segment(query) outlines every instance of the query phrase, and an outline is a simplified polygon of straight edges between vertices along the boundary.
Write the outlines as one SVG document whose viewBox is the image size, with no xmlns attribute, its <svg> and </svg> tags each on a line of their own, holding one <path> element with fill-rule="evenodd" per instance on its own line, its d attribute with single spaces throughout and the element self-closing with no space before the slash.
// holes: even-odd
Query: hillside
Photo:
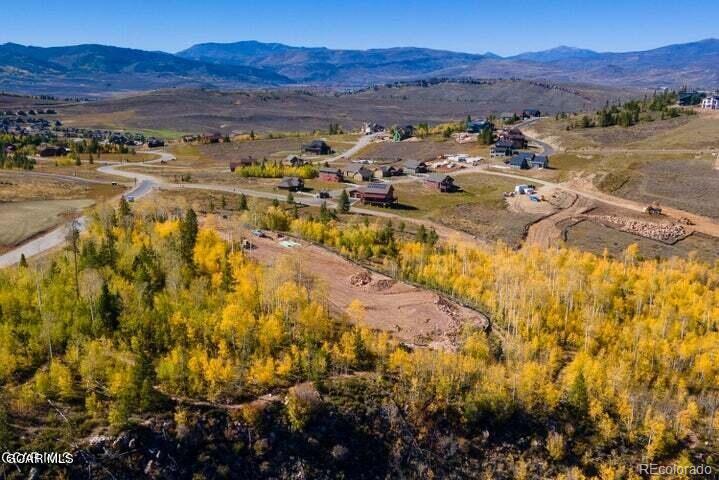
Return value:
<svg viewBox="0 0 719 480">
<path fill-rule="evenodd" d="M 582 86 L 553 85 L 517 80 L 501 80 L 478 83 L 448 82 L 407 84 L 395 87 L 383 86 L 345 94 L 319 90 L 283 90 L 221 92 L 198 90 L 167 90 L 76 105 L 59 109 L 60 116 L 67 125 L 121 127 L 148 129 L 168 129 L 185 132 L 219 130 L 225 132 L 240 131 L 288 131 L 326 129 L 329 122 L 338 123 L 346 129 L 359 127 L 364 121 L 373 121 L 386 125 L 423 122 L 436 123 L 464 118 L 468 115 L 475 117 L 503 111 L 520 111 L 525 108 L 537 108 L 550 114 L 561 111 L 578 111 L 597 108 L 606 102 L 631 96 L 631 91 Z"/>
<path fill-rule="evenodd" d="M 274 72 L 256 67 L 208 64 L 182 58 L 166 53 L 97 45 L 85 45 L 44 48 L 7 43 L 0 46 L 0 84 L 5 91 L 28 91 L 34 93 L 67 94 L 90 94 L 144 90 L 155 88 L 205 86 L 272 85 L 289 83 L 290 80 Z"/>
<path fill-rule="evenodd" d="M 504 58 L 493 55 L 480 55 L 416 48 L 371 49 L 366 51 L 295 47 L 279 44 L 266 44 L 252 41 L 221 44 L 216 43 L 200 44 L 178 53 L 181 57 L 213 63 L 231 65 L 252 65 L 268 67 L 299 82 L 320 82 L 351 85 L 414 79 L 431 76 L 543 79 L 567 82 L 581 82 L 612 85 L 629 85 L 643 87 L 680 86 L 686 84 L 704 87 L 719 86 L 719 40 L 708 39 L 702 41 L 668 46 L 645 51 L 619 53 L 595 51 L 564 46 L 540 52 L 531 52 Z"/>
<path fill-rule="evenodd" d="M 492 54 L 485 55 L 410 47 L 361 50 L 341 50 L 299 47 L 252 41 L 198 44 L 176 54 L 96 45 L 43 48 L 7 43 L 0 46 L 0 90 L 5 91 L 67 95 L 95 95 L 178 87 L 233 88 L 297 84 L 327 87 L 363 87 L 368 85 L 433 78 L 514 78 L 544 81 L 650 88 L 692 86 L 702 88 L 716 88 L 719 84 L 719 40 L 708 39 L 703 41 L 667 46 L 651 50 L 619 53 L 601 52 L 564 46 L 540 52 L 530 52 L 505 58 Z"/>
</svg>

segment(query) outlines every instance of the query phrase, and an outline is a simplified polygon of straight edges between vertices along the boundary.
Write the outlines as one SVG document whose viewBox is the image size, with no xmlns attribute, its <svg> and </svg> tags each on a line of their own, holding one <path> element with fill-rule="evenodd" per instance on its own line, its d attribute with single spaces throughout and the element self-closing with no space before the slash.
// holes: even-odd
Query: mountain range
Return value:
<svg viewBox="0 0 719 480">
<path fill-rule="evenodd" d="M 230 88 L 290 86 L 359 87 L 374 84 L 430 78 L 518 78 L 567 83 L 583 83 L 613 86 L 649 88 L 690 86 L 702 88 L 716 88 L 719 84 L 719 39 L 708 39 L 696 42 L 671 45 L 651 50 L 619 53 L 595 51 L 564 46 L 548 50 L 503 57 L 493 54 L 475 54 L 411 47 L 361 50 L 297 47 L 282 44 L 251 41 L 198 44 L 175 54 L 99 45 L 84 45 L 42 48 L 8 43 L 0 45 L 0 90 L 34 93 L 101 95 L 111 93 L 181 87 Z"/>
</svg>

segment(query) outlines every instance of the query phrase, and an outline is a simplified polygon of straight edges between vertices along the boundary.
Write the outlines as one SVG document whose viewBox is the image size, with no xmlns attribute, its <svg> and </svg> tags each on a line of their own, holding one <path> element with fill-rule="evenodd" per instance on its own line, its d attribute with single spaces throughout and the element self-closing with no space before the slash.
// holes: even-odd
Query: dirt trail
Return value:
<svg viewBox="0 0 719 480">
<path fill-rule="evenodd" d="M 537 222 L 530 225 L 523 246 L 535 245 L 543 248 L 547 248 L 557 246 L 562 238 L 562 228 L 557 225 L 561 222 L 583 214 L 593 207 L 594 203 L 591 200 L 581 196 L 576 196 L 574 201 L 568 208 L 562 209 L 553 214 L 543 218 Z"/>
<path fill-rule="evenodd" d="M 228 222 L 218 219 L 215 226 L 221 232 L 236 239 L 243 237 L 248 238 L 257 247 L 248 251 L 249 256 L 264 264 L 272 265 L 283 257 L 290 256 L 295 258 L 303 271 L 319 279 L 326 290 L 330 308 L 336 313 L 343 314 L 353 300 L 359 300 L 365 308 L 363 324 L 371 328 L 391 332 L 395 338 L 414 345 L 445 349 L 454 348 L 460 327 L 468 322 L 482 326 L 488 324 L 488 320 L 480 313 L 452 302 L 431 291 L 416 287 L 367 270 L 323 248 L 299 240 L 300 246 L 289 248 L 283 247 L 276 239 L 252 237 L 248 231 L 233 226 Z"/>
</svg>

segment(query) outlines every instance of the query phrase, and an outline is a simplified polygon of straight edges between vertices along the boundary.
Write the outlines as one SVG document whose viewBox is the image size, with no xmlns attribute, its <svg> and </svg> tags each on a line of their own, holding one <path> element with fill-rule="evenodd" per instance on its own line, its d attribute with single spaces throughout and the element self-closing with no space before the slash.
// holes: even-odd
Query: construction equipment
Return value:
<svg viewBox="0 0 719 480">
<path fill-rule="evenodd" d="M 644 208 L 644 213 L 646 213 L 652 215 L 661 215 L 662 213 L 662 209 L 658 203 L 654 202 Z"/>
</svg>

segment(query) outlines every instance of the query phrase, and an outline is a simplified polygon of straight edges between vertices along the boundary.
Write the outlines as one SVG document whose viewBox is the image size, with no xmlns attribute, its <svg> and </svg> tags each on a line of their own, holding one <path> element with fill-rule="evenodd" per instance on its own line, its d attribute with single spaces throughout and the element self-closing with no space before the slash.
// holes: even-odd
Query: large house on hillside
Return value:
<svg viewBox="0 0 719 480">
<path fill-rule="evenodd" d="M 514 145 L 511 140 L 502 138 L 503 139 L 498 140 L 495 144 L 490 147 L 490 157 L 502 157 L 511 156 L 515 151 Z"/>
</svg>

